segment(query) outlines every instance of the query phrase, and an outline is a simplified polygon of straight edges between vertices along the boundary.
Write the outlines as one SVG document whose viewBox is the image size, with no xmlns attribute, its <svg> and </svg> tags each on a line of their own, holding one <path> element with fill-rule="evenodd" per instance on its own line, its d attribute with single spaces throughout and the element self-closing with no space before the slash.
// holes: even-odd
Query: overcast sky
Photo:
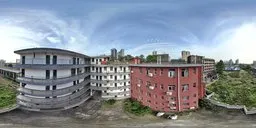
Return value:
<svg viewBox="0 0 256 128">
<path fill-rule="evenodd" d="M 12 51 L 24 48 L 39 47 L 52 47 L 72 50 L 90 55 L 110 54 L 110 48 L 125 49 L 126 54 L 138 55 L 143 54 L 148 55 L 155 49 L 160 53 L 169 53 L 172 58 L 180 58 L 180 50 L 189 50 L 193 54 L 202 55 L 209 58 L 228 60 L 231 59 L 240 59 L 240 62 L 247 63 L 252 63 L 256 58 L 256 0 L 157 0 L 106 0 L 69 0 L 0 0 L 0 42 L 1 46 L 0 53 L 0 58 L 10 61 L 14 61 L 18 57 Z"/>
</svg>

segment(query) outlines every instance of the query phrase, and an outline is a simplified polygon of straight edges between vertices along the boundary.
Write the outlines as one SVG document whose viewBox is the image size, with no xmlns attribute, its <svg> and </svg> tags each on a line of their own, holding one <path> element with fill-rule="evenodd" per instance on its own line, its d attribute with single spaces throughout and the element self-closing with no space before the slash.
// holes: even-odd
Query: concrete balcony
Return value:
<svg viewBox="0 0 256 128">
<path fill-rule="evenodd" d="M 88 86 L 86 85 L 91 86 L 87 84 L 91 83 L 89 82 L 91 81 L 88 80 L 84 81 L 74 86 L 72 86 L 65 88 L 54 90 L 36 90 L 25 88 L 20 88 L 16 89 L 18 90 L 18 92 L 29 95 L 34 96 L 45 96 L 43 97 L 50 96 L 57 96 L 67 94 L 76 90 L 83 87 L 84 87 Z"/>
<path fill-rule="evenodd" d="M 34 78 L 22 77 L 18 77 L 17 80 L 19 82 L 28 84 L 39 85 L 55 85 L 62 84 L 70 82 L 81 79 L 83 79 L 88 76 L 89 76 L 89 73 L 82 73 L 84 74 L 80 74 L 72 76 L 60 78 L 52 79 L 40 79 Z"/>
<path fill-rule="evenodd" d="M 104 72 L 92 72 L 89 74 L 94 75 L 99 75 L 103 76 L 114 75 L 128 75 L 131 73 L 129 72 L 106 72 L 102 71 Z"/>
<path fill-rule="evenodd" d="M 93 90 L 108 91 L 106 90 L 116 90 L 125 89 L 129 89 L 130 87 L 130 85 L 128 85 L 126 86 L 111 87 L 103 87 L 91 86 L 90 88 Z"/>
<path fill-rule="evenodd" d="M 102 84 L 115 83 L 128 82 L 130 81 L 130 79 L 116 80 L 97 80 L 91 79 L 91 82 L 94 83 Z"/>
<path fill-rule="evenodd" d="M 79 68 L 90 67 L 90 65 L 88 64 L 80 64 L 76 65 L 70 64 L 48 64 L 50 65 L 42 64 L 18 64 L 14 67 L 18 68 L 33 69 L 38 69 L 47 70 L 51 70 L 58 69 L 56 70 L 64 69 Z"/>
<path fill-rule="evenodd" d="M 124 91 L 122 92 L 112 92 L 102 93 L 102 96 L 111 96 L 122 95 L 127 94 L 125 95 L 130 94 L 130 91 Z"/>
<path fill-rule="evenodd" d="M 83 95 L 84 94 L 90 94 L 90 90 L 89 86 L 87 87 L 86 87 L 77 92 L 76 93 L 65 96 L 54 98 L 39 98 L 31 97 L 24 95 L 18 95 L 17 98 L 18 101 L 28 102 L 29 103 L 46 105 L 61 104 L 66 102 L 70 102 L 70 101 L 79 97 Z"/>
<path fill-rule="evenodd" d="M 70 99 L 69 101 L 65 102 L 56 103 L 46 104 L 37 104 L 30 102 L 25 102 L 20 100 L 19 99 L 17 103 L 19 104 L 21 109 L 23 109 L 31 111 L 45 111 L 58 110 L 62 110 L 69 109 L 73 107 L 78 106 L 90 98 L 92 96 L 88 93 L 85 93 L 81 95 L 80 96 L 75 98 L 76 99 Z"/>
</svg>

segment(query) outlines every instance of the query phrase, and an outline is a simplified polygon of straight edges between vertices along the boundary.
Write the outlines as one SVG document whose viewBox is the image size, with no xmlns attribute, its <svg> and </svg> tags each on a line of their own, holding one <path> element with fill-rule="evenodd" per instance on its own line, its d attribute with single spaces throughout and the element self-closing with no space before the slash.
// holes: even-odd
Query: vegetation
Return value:
<svg viewBox="0 0 256 128">
<path fill-rule="evenodd" d="M 216 65 L 216 67 L 217 73 L 221 75 L 221 73 L 222 75 L 225 67 L 225 66 L 223 61 L 221 59 Z"/>
<path fill-rule="evenodd" d="M 124 110 L 127 112 L 131 113 L 137 116 L 143 116 L 147 114 L 152 114 L 152 111 L 149 107 L 141 105 L 140 102 L 130 99 L 126 99 L 128 100 L 125 100 L 124 106 Z"/>
<path fill-rule="evenodd" d="M 215 99 L 222 102 L 233 105 L 244 105 L 248 107 L 256 107 L 256 80 L 252 75 L 245 71 L 241 70 L 240 72 L 223 72 L 218 81 L 214 83 L 209 86 L 208 87 L 209 90 L 215 92 L 215 95 L 212 97 Z"/>
<path fill-rule="evenodd" d="M 252 69 L 251 65 L 247 65 L 241 64 L 240 67 L 241 69 L 247 71 L 249 73 L 253 72 L 252 71 Z"/>
<path fill-rule="evenodd" d="M 10 86 L 13 84 L 17 84 L 15 83 L 13 83 L 13 82 L 6 79 L 3 79 L 1 76 L 0 78 L 0 108 L 2 108 L 10 106 L 16 103 L 16 89 Z"/>
<path fill-rule="evenodd" d="M 149 55 L 146 57 L 146 61 L 149 62 L 157 62 L 157 56 L 155 55 Z"/>
<path fill-rule="evenodd" d="M 117 100 L 111 99 L 104 102 L 106 105 L 113 105 L 117 102 L 115 101 Z"/>
</svg>

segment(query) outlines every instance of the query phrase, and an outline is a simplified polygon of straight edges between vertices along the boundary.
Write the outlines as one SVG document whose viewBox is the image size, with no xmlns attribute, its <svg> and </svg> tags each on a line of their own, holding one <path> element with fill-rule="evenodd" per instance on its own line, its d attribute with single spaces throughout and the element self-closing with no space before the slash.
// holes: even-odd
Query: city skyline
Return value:
<svg viewBox="0 0 256 128">
<path fill-rule="evenodd" d="M 229 0 L 225 1 L 217 0 L 208 0 L 210 1 L 197 0 L 192 2 L 175 0 L 167 2 L 162 0 L 158 1 L 125 1 L 121 1 L 112 0 L 107 2 L 101 1 L 75 1 L 77 2 L 55 0 L 54 2 L 47 0 L 41 1 L 23 0 L 25 1 L 11 0 L 13 1 L 2 0 L 0 3 L 0 36 L 2 48 L 0 54 L 0 58 L 13 62 L 19 57 L 12 52 L 18 49 L 36 47 L 49 47 L 67 49 L 83 53 L 89 55 L 110 54 L 110 48 L 125 49 L 126 54 L 138 55 L 143 54 L 145 55 L 150 54 L 155 50 L 159 53 L 169 53 L 171 58 L 180 58 L 181 50 L 188 50 L 193 54 L 206 56 L 210 58 L 226 60 L 238 58 L 241 63 L 251 63 L 256 59 L 256 55 L 252 54 L 256 45 L 255 43 L 256 39 L 253 33 L 256 33 L 256 15 L 254 14 L 256 1 L 250 0 L 241 1 L 239 0 Z"/>
</svg>

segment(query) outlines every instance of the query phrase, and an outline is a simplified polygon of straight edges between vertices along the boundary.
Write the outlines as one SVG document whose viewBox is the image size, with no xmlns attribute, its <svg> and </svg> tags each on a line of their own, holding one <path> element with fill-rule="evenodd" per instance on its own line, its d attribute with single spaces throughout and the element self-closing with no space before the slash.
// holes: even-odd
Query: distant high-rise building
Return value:
<svg viewBox="0 0 256 128">
<path fill-rule="evenodd" d="M 112 50 L 111 48 L 111 59 L 116 60 L 117 58 L 117 49 L 113 48 Z"/>
<path fill-rule="evenodd" d="M 182 51 L 181 54 L 182 55 L 182 59 L 186 61 L 187 63 L 188 59 L 189 55 L 190 57 L 190 51 Z"/>
<path fill-rule="evenodd" d="M 0 62 L 0 67 L 4 67 L 4 66 L 6 62 L 5 60 L 1 59 Z"/>
<path fill-rule="evenodd" d="M 157 55 L 157 51 L 153 51 L 152 54 L 153 55 Z"/>
<path fill-rule="evenodd" d="M 121 49 L 118 53 L 118 58 L 120 58 L 124 57 L 124 49 Z"/>
<path fill-rule="evenodd" d="M 253 66 L 256 67 L 256 61 L 253 61 Z"/>
<path fill-rule="evenodd" d="M 187 62 L 187 63 L 192 64 L 203 64 L 203 59 L 204 57 L 203 56 L 191 55 L 189 57 L 188 55 Z"/>
<path fill-rule="evenodd" d="M 236 66 L 237 65 L 239 64 L 239 60 L 238 58 L 235 62 Z"/>
<path fill-rule="evenodd" d="M 232 59 L 230 59 L 228 63 L 228 65 L 233 65 L 234 63 Z"/>
<path fill-rule="evenodd" d="M 169 62 L 169 54 L 158 54 L 156 55 L 157 57 L 157 62 L 158 64 L 165 63 Z"/>
</svg>

